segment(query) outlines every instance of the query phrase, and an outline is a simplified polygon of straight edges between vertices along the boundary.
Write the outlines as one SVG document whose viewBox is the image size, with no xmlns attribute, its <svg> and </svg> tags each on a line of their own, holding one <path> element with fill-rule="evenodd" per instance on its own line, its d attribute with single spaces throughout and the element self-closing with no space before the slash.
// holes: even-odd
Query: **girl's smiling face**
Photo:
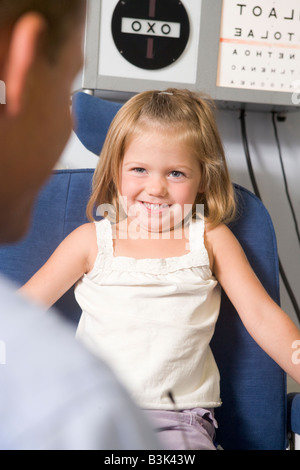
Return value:
<svg viewBox="0 0 300 470">
<path fill-rule="evenodd" d="M 197 195 L 201 190 L 201 174 L 200 165 L 192 151 L 176 136 L 176 131 L 163 128 L 155 127 L 133 136 L 126 148 L 121 167 L 120 178 L 120 193 L 123 205 L 129 220 L 133 222 L 147 232 L 165 232 L 172 229 L 183 221 L 186 215 L 190 213 Z"/>
</svg>

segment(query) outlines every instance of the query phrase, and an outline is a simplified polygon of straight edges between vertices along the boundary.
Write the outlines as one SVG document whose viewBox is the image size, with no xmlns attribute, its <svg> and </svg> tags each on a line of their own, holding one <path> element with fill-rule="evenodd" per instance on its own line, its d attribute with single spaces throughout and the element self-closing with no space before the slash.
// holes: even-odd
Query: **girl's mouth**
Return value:
<svg viewBox="0 0 300 470">
<path fill-rule="evenodd" d="M 146 202 L 141 202 L 146 209 L 150 212 L 160 212 L 164 210 L 169 208 L 170 207 L 169 204 L 150 203 Z"/>
</svg>

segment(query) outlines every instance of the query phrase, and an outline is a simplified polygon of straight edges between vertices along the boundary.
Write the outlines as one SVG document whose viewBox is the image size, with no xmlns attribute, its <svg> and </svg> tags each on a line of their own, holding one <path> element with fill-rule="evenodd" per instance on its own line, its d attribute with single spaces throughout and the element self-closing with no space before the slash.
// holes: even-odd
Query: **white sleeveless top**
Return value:
<svg viewBox="0 0 300 470">
<path fill-rule="evenodd" d="M 111 224 L 106 218 L 95 224 L 99 251 L 93 269 L 80 280 L 75 289 L 75 298 L 83 310 L 76 335 L 87 347 L 107 361 L 130 392 L 133 398 L 143 409 L 175 409 L 167 395 L 171 390 L 178 409 L 187 409 L 196 407 L 211 408 L 221 406 L 219 387 L 219 373 L 209 345 L 219 313 L 220 301 L 220 288 L 209 267 L 209 259 L 204 243 L 204 221 L 191 222 L 189 230 L 190 252 L 182 256 L 163 259 L 138 259 L 114 255 Z"/>
</svg>

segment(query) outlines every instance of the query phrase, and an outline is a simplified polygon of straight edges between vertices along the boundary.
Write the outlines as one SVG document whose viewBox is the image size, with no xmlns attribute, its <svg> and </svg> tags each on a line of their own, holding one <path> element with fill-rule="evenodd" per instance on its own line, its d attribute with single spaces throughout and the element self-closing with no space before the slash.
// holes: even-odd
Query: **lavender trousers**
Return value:
<svg viewBox="0 0 300 470">
<path fill-rule="evenodd" d="M 164 450 L 217 450 L 213 442 L 216 429 L 218 426 L 214 417 L 214 413 L 212 409 L 195 408 L 191 409 L 178 411 L 154 410 L 145 410 L 147 416 L 154 428 L 162 445 Z"/>
</svg>

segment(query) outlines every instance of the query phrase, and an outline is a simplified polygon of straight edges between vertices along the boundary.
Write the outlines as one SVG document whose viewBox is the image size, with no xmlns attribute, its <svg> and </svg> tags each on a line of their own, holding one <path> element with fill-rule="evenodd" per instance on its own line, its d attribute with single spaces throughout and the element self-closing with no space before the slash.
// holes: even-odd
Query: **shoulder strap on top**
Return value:
<svg viewBox="0 0 300 470">
<path fill-rule="evenodd" d="M 96 232 L 98 249 L 100 253 L 107 254 L 113 254 L 113 247 L 112 232 L 111 225 L 108 219 L 104 218 L 99 221 L 95 221 Z"/>
<path fill-rule="evenodd" d="M 190 224 L 189 229 L 189 233 L 190 251 L 193 252 L 206 250 L 204 242 L 204 237 L 205 223 L 204 219 L 200 218 L 195 219 L 197 220 L 193 220 Z"/>
</svg>

